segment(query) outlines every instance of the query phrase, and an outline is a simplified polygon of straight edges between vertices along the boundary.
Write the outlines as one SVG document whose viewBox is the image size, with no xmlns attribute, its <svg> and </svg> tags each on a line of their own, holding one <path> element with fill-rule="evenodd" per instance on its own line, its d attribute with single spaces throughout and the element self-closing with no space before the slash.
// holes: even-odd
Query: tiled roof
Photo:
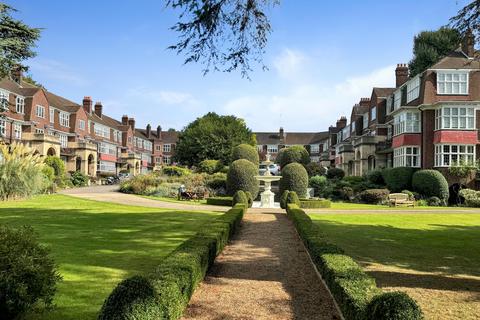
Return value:
<svg viewBox="0 0 480 320">
<path fill-rule="evenodd" d="M 310 132 L 285 132 L 283 141 L 280 140 L 280 136 L 278 132 L 273 133 L 265 132 L 256 132 L 257 144 L 262 145 L 275 144 L 298 145 L 305 145 L 318 143 L 329 138 L 328 132 L 316 132 L 318 133 Z"/>
<path fill-rule="evenodd" d="M 463 52 L 457 50 L 453 51 L 439 61 L 428 69 L 480 69 L 480 61 L 477 59 L 468 59 Z"/>
<path fill-rule="evenodd" d="M 45 91 L 49 104 L 55 108 L 68 112 L 76 112 L 81 106 L 69 100 L 59 96 L 47 91 Z"/>
<path fill-rule="evenodd" d="M 103 113 L 101 118 L 97 116 L 93 111 L 92 114 L 88 115 L 89 119 L 94 122 L 99 123 L 106 126 L 116 129 L 120 129 L 118 128 L 123 125 L 118 121 L 104 114 Z"/>
<path fill-rule="evenodd" d="M 0 80 L 0 88 L 3 88 L 9 91 L 17 94 L 23 96 L 28 97 L 33 96 L 38 90 L 42 90 L 40 88 L 29 85 L 27 85 L 23 80 L 21 85 L 12 80 L 8 78 L 3 78 L 5 79 Z"/>
<path fill-rule="evenodd" d="M 382 88 L 374 87 L 373 90 L 379 99 L 381 97 L 386 97 L 392 94 L 395 90 L 395 88 Z"/>
</svg>

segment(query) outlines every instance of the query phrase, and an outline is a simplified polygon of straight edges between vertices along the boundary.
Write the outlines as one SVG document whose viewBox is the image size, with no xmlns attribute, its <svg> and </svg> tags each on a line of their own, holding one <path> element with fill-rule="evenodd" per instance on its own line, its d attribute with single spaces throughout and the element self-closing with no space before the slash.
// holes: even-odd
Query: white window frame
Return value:
<svg viewBox="0 0 480 320">
<path fill-rule="evenodd" d="M 97 170 L 101 172 L 105 172 L 114 173 L 116 172 L 116 166 L 115 162 L 107 161 L 100 160 L 98 163 Z"/>
<path fill-rule="evenodd" d="M 367 129 L 368 128 L 369 120 L 369 114 L 368 112 L 364 114 L 363 115 L 363 130 Z"/>
<path fill-rule="evenodd" d="M 100 142 L 99 144 L 98 142 L 98 152 L 102 154 L 108 154 L 113 156 L 117 156 L 117 150 L 116 145 L 109 143 L 104 142 Z"/>
<path fill-rule="evenodd" d="M 35 131 L 36 134 L 44 134 L 44 129 L 36 128 Z"/>
<path fill-rule="evenodd" d="M 401 96 L 402 98 L 401 90 L 397 90 L 394 94 L 394 98 L 393 105 L 395 111 L 401 107 Z"/>
<path fill-rule="evenodd" d="M 163 164 L 168 165 L 172 164 L 171 163 L 171 157 L 167 155 L 164 155 L 163 158 Z"/>
<path fill-rule="evenodd" d="M 435 144 L 435 167 L 449 167 L 453 165 L 464 161 L 469 164 L 475 164 L 476 145 L 472 144 Z"/>
<path fill-rule="evenodd" d="M 437 95 L 468 95 L 469 91 L 469 71 L 462 71 L 456 70 L 454 71 L 437 71 Z"/>
<path fill-rule="evenodd" d="M 318 144 L 311 144 L 310 147 L 310 152 L 313 153 L 319 153 L 320 151 L 320 145 Z"/>
<path fill-rule="evenodd" d="M 50 106 L 49 109 L 49 122 L 53 124 L 55 123 L 55 109 Z"/>
<path fill-rule="evenodd" d="M 79 120 L 79 129 L 85 131 L 85 120 Z"/>
<path fill-rule="evenodd" d="M 267 145 L 267 153 L 278 153 L 278 145 Z"/>
<path fill-rule="evenodd" d="M 163 152 L 171 152 L 171 144 L 163 144 Z"/>
<path fill-rule="evenodd" d="M 394 149 L 393 154 L 394 152 L 393 167 L 410 167 L 419 168 L 421 165 L 421 150 L 420 146 L 402 146 Z"/>
<path fill-rule="evenodd" d="M 21 139 L 22 137 L 22 127 L 21 123 L 15 123 L 13 124 L 14 138 L 17 139 Z"/>
<path fill-rule="evenodd" d="M 94 131 L 96 136 L 102 137 L 108 139 L 110 139 L 110 127 L 108 127 L 98 123 L 94 123 Z"/>
<path fill-rule="evenodd" d="M 414 110 L 416 111 L 404 111 L 394 116 L 394 120 L 393 137 L 404 133 L 421 133 L 421 115 L 420 111 Z"/>
<path fill-rule="evenodd" d="M 155 157 L 155 163 L 162 163 L 162 158 L 160 157 Z"/>
<path fill-rule="evenodd" d="M 68 136 L 64 134 L 58 134 L 59 138 L 60 144 L 62 148 L 67 148 L 68 146 Z"/>
<path fill-rule="evenodd" d="M 0 104 L 2 109 L 4 109 L 1 111 L 8 111 L 9 109 L 9 92 L 4 90 L 0 90 Z"/>
<path fill-rule="evenodd" d="M 386 102 L 386 114 L 389 115 L 393 110 L 393 96 L 388 96 Z"/>
<path fill-rule="evenodd" d="M 420 78 L 421 77 L 417 76 L 415 77 L 407 83 L 407 103 L 408 103 L 418 98 L 420 93 Z"/>
<path fill-rule="evenodd" d="M 4 137 L 6 134 L 6 123 L 7 123 L 5 119 L 1 119 L 0 117 L 0 136 Z"/>
<path fill-rule="evenodd" d="M 36 110 L 35 112 L 36 116 L 41 118 L 45 118 L 45 107 L 41 105 L 36 105 Z"/>
<path fill-rule="evenodd" d="M 257 145 L 257 150 L 260 152 L 264 151 L 263 150 L 263 145 Z"/>
<path fill-rule="evenodd" d="M 371 120 L 369 121 L 372 121 L 376 120 L 377 114 L 377 107 L 375 106 L 371 108 Z"/>
<path fill-rule="evenodd" d="M 59 117 L 60 119 L 60 125 L 64 127 L 69 127 L 70 114 L 66 112 L 60 111 Z"/>
<path fill-rule="evenodd" d="M 474 107 L 456 106 L 443 106 L 435 110 L 435 130 L 449 129 L 456 130 L 476 130 L 476 110 Z"/>
</svg>

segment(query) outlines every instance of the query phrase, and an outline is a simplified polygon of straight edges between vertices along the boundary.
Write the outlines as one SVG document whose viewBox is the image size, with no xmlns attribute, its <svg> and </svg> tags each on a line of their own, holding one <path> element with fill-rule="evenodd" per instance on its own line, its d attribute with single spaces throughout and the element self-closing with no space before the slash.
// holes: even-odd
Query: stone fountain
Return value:
<svg viewBox="0 0 480 320">
<path fill-rule="evenodd" d="M 266 170 L 264 174 L 256 176 L 255 177 L 259 182 L 264 181 L 264 190 L 261 194 L 261 198 L 260 207 L 263 208 L 275 208 L 274 198 L 274 194 L 271 190 L 271 182 L 280 180 L 283 177 L 277 176 L 272 175 L 269 168 L 271 155 L 267 153 L 266 160 L 260 163 L 266 165 Z"/>
</svg>

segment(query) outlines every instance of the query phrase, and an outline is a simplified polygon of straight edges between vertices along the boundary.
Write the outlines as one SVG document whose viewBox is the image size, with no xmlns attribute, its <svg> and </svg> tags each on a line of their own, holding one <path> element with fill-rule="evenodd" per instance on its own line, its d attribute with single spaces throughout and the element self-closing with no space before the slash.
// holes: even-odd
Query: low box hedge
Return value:
<svg viewBox="0 0 480 320">
<path fill-rule="evenodd" d="M 343 250 L 335 245 L 329 242 L 318 226 L 314 224 L 308 215 L 296 205 L 292 204 L 287 204 L 287 214 L 294 224 L 310 255 L 313 261 L 340 308 L 345 319 L 361 320 L 370 319 L 368 312 L 370 303 L 372 302 L 373 298 L 382 294 L 381 290 L 377 287 L 374 279 L 366 274 L 358 264 L 350 257 L 344 254 Z M 417 304 L 415 303 L 410 306 L 416 310 L 420 310 Z M 416 312 L 412 311 L 412 314 L 421 314 L 421 312 Z M 391 319 L 387 316 L 381 319 Z M 421 318 L 410 318 L 412 319 L 423 319 Z"/>
<path fill-rule="evenodd" d="M 210 205 L 225 206 L 232 206 L 233 201 L 233 197 L 209 197 L 206 199 L 206 203 Z"/>
<path fill-rule="evenodd" d="M 207 228 L 199 232 L 191 238 L 183 243 L 165 258 L 155 271 L 146 276 L 136 275 L 120 282 L 103 304 L 98 319 L 105 320 L 129 320 L 140 319 L 144 320 L 155 319 L 176 319 L 180 318 L 196 287 L 203 279 L 208 269 L 213 263 L 216 257 L 222 250 L 239 226 L 246 209 L 244 205 L 238 205 L 209 223 Z"/>
<path fill-rule="evenodd" d="M 300 199 L 300 207 L 304 209 L 308 209 L 325 208 L 330 208 L 331 206 L 331 201 L 327 199 Z"/>
</svg>

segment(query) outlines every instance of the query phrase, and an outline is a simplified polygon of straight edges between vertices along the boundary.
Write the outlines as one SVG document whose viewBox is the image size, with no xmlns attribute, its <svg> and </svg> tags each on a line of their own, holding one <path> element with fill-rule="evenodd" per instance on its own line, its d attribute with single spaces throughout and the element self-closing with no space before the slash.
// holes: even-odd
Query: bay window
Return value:
<svg viewBox="0 0 480 320">
<path fill-rule="evenodd" d="M 115 162 L 105 161 L 99 161 L 98 167 L 98 171 L 102 172 L 106 172 L 115 173 L 116 171 L 116 166 Z"/>
<path fill-rule="evenodd" d="M 407 103 L 408 103 L 418 98 L 419 97 L 420 87 L 420 79 L 418 75 L 417 77 L 416 77 L 408 82 L 407 85 Z"/>
<path fill-rule="evenodd" d="M 368 121 L 369 123 L 368 116 L 368 112 L 364 114 L 363 115 L 363 130 L 367 129 L 368 127 Z"/>
<path fill-rule="evenodd" d="M 394 136 L 404 133 L 421 133 L 420 118 L 420 112 L 416 111 L 406 111 L 399 114 L 394 117 L 394 128 L 393 132 Z"/>
<path fill-rule="evenodd" d="M 439 71 L 437 74 L 437 94 L 468 94 L 468 81 L 469 75 L 467 71 Z"/>
<path fill-rule="evenodd" d="M 96 136 L 99 136 L 108 139 L 110 139 L 110 128 L 97 123 L 94 123 L 94 132 Z"/>
<path fill-rule="evenodd" d="M 453 144 L 435 144 L 435 167 L 448 167 L 456 164 L 463 163 L 474 164 L 475 160 L 475 145 Z"/>
<path fill-rule="evenodd" d="M 444 107 L 435 110 L 435 129 L 450 129 L 471 130 L 475 129 L 475 108 L 471 107 Z"/>
<path fill-rule="evenodd" d="M 393 109 L 395 110 L 400 108 L 401 106 L 401 91 L 399 90 L 394 93 L 394 98 Z"/>
<path fill-rule="evenodd" d="M 104 154 L 108 154 L 114 156 L 118 155 L 117 154 L 116 145 L 103 142 L 101 142 L 100 144 L 99 142 L 98 149 L 99 153 Z"/>
<path fill-rule="evenodd" d="M 420 167 L 420 147 L 416 146 L 402 146 L 402 147 L 394 149 L 394 153 L 393 166 L 396 167 Z"/>
<path fill-rule="evenodd" d="M 8 111 L 9 107 L 9 94 L 7 91 L 1 90 L 0 91 L 0 106 L 2 110 L 0 111 Z"/>
</svg>

